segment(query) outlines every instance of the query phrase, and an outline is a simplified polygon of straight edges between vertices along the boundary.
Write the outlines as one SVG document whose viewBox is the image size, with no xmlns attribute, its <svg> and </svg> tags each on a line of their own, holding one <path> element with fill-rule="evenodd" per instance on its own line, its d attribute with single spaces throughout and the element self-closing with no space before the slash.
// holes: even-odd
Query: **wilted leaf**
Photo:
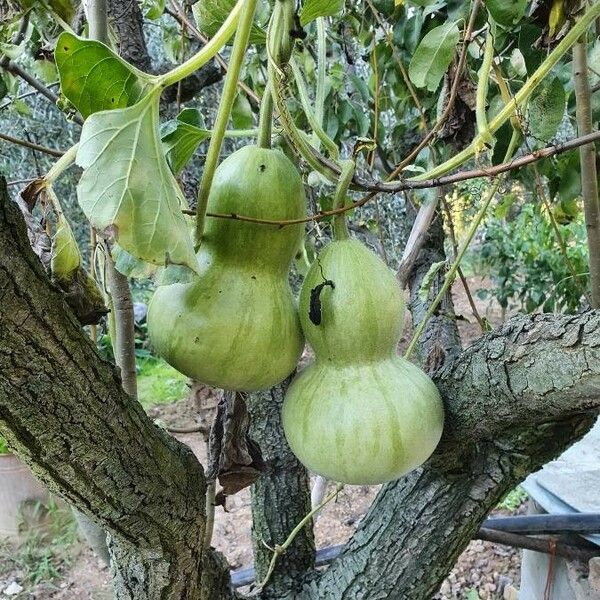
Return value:
<svg viewBox="0 0 600 600">
<path fill-rule="evenodd" d="M 448 22 L 429 31 L 420 42 L 411 60 L 409 67 L 409 76 L 414 85 L 420 88 L 426 87 L 431 92 L 436 91 L 442 79 L 450 64 L 460 37 L 460 33 L 456 22 Z"/>
<path fill-rule="evenodd" d="M 543 143 L 550 141 L 555 135 L 563 119 L 565 110 L 566 98 L 563 85 L 559 78 L 557 76 L 549 82 L 544 82 L 536 91 L 532 97 L 529 105 L 528 116 L 529 128 L 532 136 Z"/>
<path fill-rule="evenodd" d="M 486 0 L 486 6 L 494 20 L 501 25 L 506 26 L 511 26 L 519 22 L 522 18 L 525 12 L 527 5 L 527 0 Z"/>
<path fill-rule="evenodd" d="M 57 221 L 57 228 L 52 240 L 51 270 L 54 278 L 61 281 L 70 281 L 74 276 L 81 263 L 81 256 L 80 251 L 70 226 L 64 215 L 59 215 Z"/>
<path fill-rule="evenodd" d="M 333 16 L 342 11 L 344 4 L 343 0 L 305 0 L 300 13 L 300 23 L 302 27 L 319 17 Z"/>
<path fill-rule="evenodd" d="M 190 159 L 194 153 L 197 147 L 202 141 L 210 136 L 211 132 L 205 129 L 203 120 L 198 110 L 191 108 L 185 108 L 175 119 L 164 124 L 161 130 L 161 134 L 162 142 L 167 161 L 172 171 L 175 175 L 179 174 Z"/>
<path fill-rule="evenodd" d="M 61 85 L 61 91 L 80 112 L 84 118 L 97 111 L 121 108 L 134 105 L 152 87 L 152 78 L 130 65 L 102 43 L 81 38 L 64 31 L 59 37 L 55 51 L 55 58 Z"/>
<path fill-rule="evenodd" d="M 159 91 L 149 95 L 132 107 L 97 113 L 90 116 L 84 124 L 76 161 L 84 170 L 77 189 L 79 203 L 90 222 L 100 231 L 108 230 L 124 249 L 137 258 L 158 265 L 168 263 L 183 264 L 197 271 L 197 263 L 191 238 L 181 210 L 185 201 L 165 159 L 158 131 L 159 107 Z"/>
</svg>

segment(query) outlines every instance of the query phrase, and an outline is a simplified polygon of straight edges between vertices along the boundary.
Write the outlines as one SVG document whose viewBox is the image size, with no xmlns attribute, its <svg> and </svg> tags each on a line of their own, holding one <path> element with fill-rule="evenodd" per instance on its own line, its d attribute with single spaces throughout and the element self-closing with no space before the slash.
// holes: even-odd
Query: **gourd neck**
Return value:
<svg viewBox="0 0 600 600">
<path fill-rule="evenodd" d="M 334 210 L 341 210 L 345 209 L 347 193 L 355 171 L 355 162 L 352 160 L 345 160 L 341 162 L 341 171 L 340 178 L 337 185 L 334 198 Z M 345 240 L 350 238 L 345 212 L 341 212 L 334 217 L 334 239 L 337 241 Z"/>
</svg>

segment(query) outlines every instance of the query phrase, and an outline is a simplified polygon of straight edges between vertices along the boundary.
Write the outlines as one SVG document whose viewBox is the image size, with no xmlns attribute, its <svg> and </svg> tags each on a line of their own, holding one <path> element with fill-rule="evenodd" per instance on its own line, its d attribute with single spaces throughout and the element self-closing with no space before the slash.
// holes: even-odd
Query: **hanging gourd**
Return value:
<svg viewBox="0 0 600 600">
<path fill-rule="evenodd" d="M 200 276 L 190 283 L 178 283 L 158 287 L 149 306 L 148 329 L 151 342 L 157 353 L 176 369 L 197 381 L 229 390 L 248 391 L 269 388 L 282 380 L 295 368 L 304 344 L 295 301 L 288 283 L 288 270 L 302 239 L 304 226 L 299 224 L 283 227 L 222 218 L 208 218 L 198 254 Z M 302 219 L 305 215 L 305 197 L 302 181 L 292 162 L 278 150 L 247 146 L 230 155 L 216 170 L 208 202 L 208 210 L 213 213 L 242 215 L 258 219 L 279 220 Z"/>
<path fill-rule="evenodd" d="M 288 389 L 283 406 L 283 425 L 290 448 L 308 469 L 331 480 L 352 484 L 377 484 L 396 479 L 420 465 L 432 454 L 440 439 L 443 425 L 443 409 L 439 392 L 429 377 L 416 366 L 397 356 L 396 351 L 403 327 L 404 304 L 401 290 L 393 273 L 380 258 L 358 241 L 349 237 L 344 217 L 336 217 L 335 240 L 322 251 L 309 270 L 300 293 L 300 320 L 305 335 L 315 354 L 315 361 L 299 374 Z M 336 206 L 343 206 L 349 178 L 338 187 Z"/>
</svg>

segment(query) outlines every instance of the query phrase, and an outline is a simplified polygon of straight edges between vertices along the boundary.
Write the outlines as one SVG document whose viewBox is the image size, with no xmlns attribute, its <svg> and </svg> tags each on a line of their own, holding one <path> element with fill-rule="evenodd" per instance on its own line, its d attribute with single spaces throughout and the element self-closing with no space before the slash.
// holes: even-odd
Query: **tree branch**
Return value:
<svg viewBox="0 0 600 600">
<path fill-rule="evenodd" d="M 443 369 L 435 378 L 445 402 L 446 422 L 443 440 L 433 457 L 422 467 L 401 480 L 385 486 L 340 556 L 318 580 L 308 582 L 305 587 L 308 597 L 337 599 L 355 597 L 376 597 L 404 597 L 418 600 L 431 598 L 468 542 L 476 533 L 487 514 L 505 494 L 528 474 L 553 458 L 586 433 L 593 424 L 600 408 L 600 311 L 572 316 L 540 315 L 515 317 L 500 329 L 482 338 Z"/>
</svg>

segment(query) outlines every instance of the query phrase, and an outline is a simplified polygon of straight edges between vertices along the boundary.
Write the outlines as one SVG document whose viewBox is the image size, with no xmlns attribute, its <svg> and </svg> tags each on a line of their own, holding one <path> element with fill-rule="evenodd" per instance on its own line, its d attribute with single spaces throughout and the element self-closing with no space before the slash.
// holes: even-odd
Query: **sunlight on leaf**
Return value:
<svg viewBox="0 0 600 600">
<path fill-rule="evenodd" d="M 181 210 L 185 205 L 185 200 L 167 164 L 158 132 L 159 114 L 159 92 L 155 91 L 132 107 L 92 114 L 84 123 L 76 161 L 84 170 L 77 189 L 79 203 L 92 225 L 101 231 L 108 231 L 125 250 L 137 258 L 158 265 L 173 263 L 187 266 L 196 271 L 197 263 L 189 230 Z"/>
<path fill-rule="evenodd" d="M 106 46 L 99 42 L 80 38 L 65 31 L 58 38 L 55 53 L 55 59 L 59 74 L 62 92 L 79 111 L 84 118 L 97 111 L 121 108 L 134 105 L 152 86 L 152 77 L 141 72 L 119 57 Z"/>
<path fill-rule="evenodd" d="M 460 37 L 460 33 L 456 22 L 448 22 L 429 31 L 420 42 L 413 56 L 409 66 L 409 76 L 414 85 L 421 89 L 425 87 L 431 92 L 436 91 L 451 62 Z"/>
</svg>

